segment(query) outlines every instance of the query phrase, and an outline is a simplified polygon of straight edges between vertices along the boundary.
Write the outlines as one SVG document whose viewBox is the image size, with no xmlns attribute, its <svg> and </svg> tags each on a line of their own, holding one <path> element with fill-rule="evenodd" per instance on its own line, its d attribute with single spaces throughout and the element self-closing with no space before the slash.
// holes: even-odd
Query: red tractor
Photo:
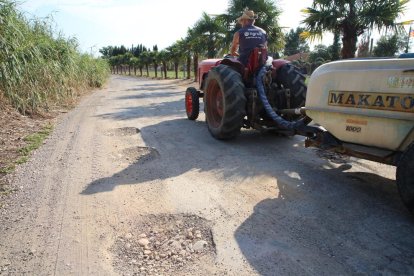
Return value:
<svg viewBox="0 0 414 276">
<path fill-rule="evenodd" d="M 274 60 L 268 59 L 266 49 L 257 48 L 252 51 L 247 67 L 234 58 L 210 59 L 200 62 L 198 70 L 198 78 L 199 90 L 193 87 L 187 88 L 185 96 L 185 106 L 188 119 L 193 120 L 197 119 L 199 114 L 199 99 L 203 97 L 207 125 L 210 132 L 216 139 L 233 139 L 239 134 L 242 127 L 256 129 L 262 131 L 274 131 L 295 134 L 299 127 L 291 127 L 302 119 L 299 108 L 305 106 L 306 93 L 305 76 L 295 67 L 286 60 Z"/>
</svg>

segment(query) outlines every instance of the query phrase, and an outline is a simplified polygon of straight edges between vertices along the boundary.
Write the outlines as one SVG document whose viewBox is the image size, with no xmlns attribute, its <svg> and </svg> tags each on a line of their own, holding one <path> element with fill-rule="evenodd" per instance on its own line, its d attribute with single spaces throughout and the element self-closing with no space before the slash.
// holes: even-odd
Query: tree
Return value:
<svg viewBox="0 0 414 276">
<path fill-rule="evenodd" d="M 150 52 L 150 57 L 154 67 L 155 74 L 155 78 L 159 77 L 158 76 L 158 67 L 160 60 L 158 50 L 153 50 L 155 51 Z M 155 46 L 154 49 L 157 49 Z"/>
<path fill-rule="evenodd" d="M 134 56 L 130 58 L 130 63 L 133 68 L 134 72 L 135 77 L 136 75 L 136 73 L 139 62 L 139 58 L 138 58 Z"/>
<path fill-rule="evenodd" d="M 212 58 L 216 57 L 219 51 L 223 45 L 223 40 L 228 30 L 224 25 L 220 16 L 216 16 L 212 17 L 207 14 L 204 11 L 201 18 L 195 24 L 191 32 L 189 32 L 187 37 L 189 37 L 188 42 L 191 46 L 195 46 L 191 44 L 197 44 L 197 50 L 201 50 L 204 51 L 208 58 Z M 204 43 L 200 44 L 199 39 L 202 39 Z"/>
<path fill-rule="evenodd" d="M 135 57 L 139 57 L 140 55 L 144 50 L 144 48 L 142 44 L 139 44 L 138 46 L 132 49 L 132 52 Z"/>
<path fill-rule="evenodd" d="M 178 44 L 179 48 L 179 52 L 180 51 L 182 56 L 185 57 L 186 63 L 185 70 L 186 68 L 186 78 L 188 79 L 192 78 L 190 77 L 191 71 L 191 45 L 189 40 L 188 37 L 186 39 L 182 39 Z"/>
<path fill-rule="evenodd" d="M 240 26 L 235 25 L 237 18 L 241 16 L 245 8 L 249 8 L 258 14 L 258 18 L 254 24 L 262 28 L 266 31 L 268 38 L 268 47 L 270 52 L 277 52 L 283 49 L 284 37 L 278 22 L 278 18 L 282 11 L 276 7 L 274 1 L 268 0 L 229 0 L 229 7 L 227 10 L 227 15 L 221 15 L 222 19 L 226 22 L 226 28 L 232 30 L 226 34 L 226 46 L 230 45 L 234 33 Z"/>
<path fill-rule="evenodd" d="M 111 56 L 109 59 L 109 63 L 111 67 L 111 72 L 115 74 L 115 73 L 118 74 L 118 56 Z"/>
<path fill-rule="evenodd" d="M 332 61 L 339 60 L 340 58 L 341 43 L 340 42 L 340 33 L 339 31 L 335 31 L 334 34 L 333 43 L 332 45 L 328 47 L 328 52 L 329 50 L 330 56 Z"/>
<path fill-rule="evenodd" d="M 172 62 L 173 60 L 175 73 L 175 78 L 178 79 L 178 72 L 180 60 L 182 59 L 183 55 L 182 42 L 183 44 L 182 40 L 179 40 L 169 47 L 166 49 L 169 51 Z"/>
<path fill-rule="evenodd" d="M 192 54 L 193 54 L 193 65 L 194 77 L 195 81 L 197 81 L 198 75 L 198 70 L 199 56 L 208 49 L 205 48 L 206 44 L 204 42 L 203 36 L 198 33 L 197 32 L 196 28 L 192 28 L 194 29 L 188 29 L 187 34 L 187 39 L 190 45 Z"/>
<path fill-rule="evenodd" d="M 357 56 L 360 57 L 366 57 L 370 56 L 370 41 L 369 37 L 365 36 L 360 40 L 360 41 L 357 48 Z"/>
<path fill-rule="evenodd" d="M 161 50 L 159 53 L 159 58 L 162 64 L 162 70 L 164 73 L 164 78 L 167 79 L 167 63 L 171 58 L 170 52 L 166 50 Z"/>
<path fill-rule="evenodd" d="M 147 74 L 147 77 L 149 77 L 149 65 L 152 61 L 152 59 L 151 55 L 149 51 L 143 51 L 140 56 L 140 57 L 142 61 L 145 66 Z"/>
<path fill-rule="evenodd" d="M 324 31 L 329 31 L 334 33 L 338 31 L 342 34 L 342 47 L 341 54 L 342 58 L 353 58 L 357 49 L 357 41 L 359 36 L 375 28 L 380 30 L 384 28 L 394 28 L 397 26 L 395 22 L 399 15 L 404 11 L 409 0 L 314 0 L 312 6 L 302 11 L 307 16 L 303 21 L 307 30 L 306 36 L 312 38 L 321 37 Z"/>
<path fill-rule="evenodd" d="M 113 56 L 113 46 L 105 46 L 107 47 L 102 47 L 99 51 L 102 55 L 103 58 L 107 58 L 108 59 Z"/>
<path fill-rule="evenodd" d="M 131 52 L 126 52 L 125 54 L 121 55 L 122 57 L 122 64 L 128 66 L 128 74 L 131 75 L 131 67 L 133 66 L 131 62 L 131 57 L 132 59 L 133 55 Z"/>
<path fill-rule="evenodd" d="M 140 76 L 142 77 L 143 76 L 143 72 L 144 62 L 142 57 L 141 56 L 141 55 L 137 57 L 138 61 L 137 59 L 136 65 L 138 68 L 140 72 Z"/>
<path fill-rule="evenodd" d="M 283 54 L 286 56 L 290 56 L 299 53 L 309 52 L 310 50 L 309 46 L 305 39 L 299 35 L 304 31 L 304 28 L 300 27 L 299 27 L 295 29 L 297 30 L 291 29 L 289 33 L 285 34 L 285 46 Z"/>
<path fill-rule="evenodd" d="M 399 51 L 403 51 L 406 45 L 406 38 L 403 36 L 396 34 L 392 34 L 394 35 L 389 35 L 381 36 L 373 50 L 373 55 L 377 57 L 394 57 Z"/>
<path fill-rule="evenodd" d="M 309 62 L 313 63 L 317 61 L 326 61 L 324 62 L 331 60 L 331 56 L 329 50 L 327 46 L 322 44 L 320 44 L 315 46 L 313 51 L 310 52 L 308 60 L 309 60 Z"/>
</svg>

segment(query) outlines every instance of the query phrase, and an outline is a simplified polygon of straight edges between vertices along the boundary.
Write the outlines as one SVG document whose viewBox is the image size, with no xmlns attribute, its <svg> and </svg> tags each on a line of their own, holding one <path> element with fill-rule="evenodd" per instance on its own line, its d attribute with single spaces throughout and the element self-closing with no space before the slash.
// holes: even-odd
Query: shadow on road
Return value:
<svg viewBox="0 0 414 276">
<path fill-rule="evenodd" d="M 340 185 L 348 185 L 341 193 L 330 191 L 305 191 L 301 200 L 289 196 L 290 185 L 277 181 L 280 192 L 277 198 L 263 200 L 254 207 L 254 212 L 237 229 L 234 235 L 243 254 L 252 267 L 262 275 L 283 275 L 287 273 L 297 275 L 413 275 L 414 271 L 414 224 L 412 218 L 401 203 L 394 181 L 375 174 L 358 172 L 347 172 L 348 165 L 343 165 L 336 169 L 329 170 L 328 174 L 337 178 Z M 338 187 L 331 186 L 331 190 Z"/>
<path fill-rule="evenodd" d="M 125 90 L 126 91 L 159 91 L 161 87 L 164 91 L 164 89 L 168 89 L 168 90 L 176 88 L 177 87 L 173 85 L 151 84 L 145 84 L 147 85 L 142 85 L 130 88 Z M 162 93 L 156 92 L 158 93 L 152 93 L 151 95 L 155 97 L 161 97 Z"/>
<path fill-rule="evenodd" d="M 129 95 L 124 95 L 116 98 L 124 101 L 125 100 L 141 99 L 146 98 L 163 98 L 175 96 L 179 95 L 183 95 L 183 93 L 181 92 L 169 92 L 155 93 L 151 93 L 146 92 L 137 94 Z"/>
<path fill-rule="evenodd" d="M 125 169 L 109 177 L 100 179 L 93 182 L 84 190 L 82 194 L 89 194 L 110 191 L 119 185 L 127 185 L 143 183 L 158 180 L 163 180 L 181 175 L 191 170 L 195 170 L 199 172 L 214 171 L 226 178 L 236 177 L 241 178 L 253 177 L 257 174 L 271 173 L 271 170 L 265 168 L 261 169 L 257 165 L 261 163 L 252 164 L 249 160 L 248 156 L 255 154 L 268 158 L 273 156 L 265 148 L 265 145 L 277 141 L 282 145 L 290 147 L 297 143 L 288 138 L 272 136 L 262 136 L 258 133 L 247 132 L 240 136 L 238 140 L 224 142 L 215 140 L 209 133 L 204 122 L 196 121 L 190 121 L 186 119 L 175 119 L 139 129 L 147 147 L 151 149 L 156 149 L 157 153 L 141 157 Z M 126 118 L 124 111 L 118 114 L 111 114 L 112 119 Z M 125 111 L 128 114 L 139 114 L 148 107 L 141 107 L 139 111 L 135 110 L 135 112 Z M 264 147 L 257 149 L 260 144 Z M 173 113 L 169 108 L 169 114 Z"/>
<path fill-rule="evenodd" d="M 140 118 L 158 117 L 165 116 L 176 115 L 180 115 L 185 114 L 184 97 L 183 99 L 172 101 L 166 101 L 162 103 L 151 103 L 147 105 L 138 107 L 132 106 L 121 107 L 115 112 L 105 113 L 98 116 L 105 119 L 116 120 L 128 120 Z M 130 101 L 134 96 L 135 99 L 140 97 L 139 95 L 130 96 Z M 128 96 L 123 96 L 126 101 Z"/>
</svg>

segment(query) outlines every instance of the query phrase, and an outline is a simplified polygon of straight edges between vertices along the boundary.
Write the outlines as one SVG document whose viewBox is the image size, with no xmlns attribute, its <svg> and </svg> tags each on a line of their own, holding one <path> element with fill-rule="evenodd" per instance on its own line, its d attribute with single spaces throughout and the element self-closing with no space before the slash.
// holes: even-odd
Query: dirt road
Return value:
<svg viewBox="0 0 414 276">
<path fill-rule="evenodd" d="M 9 275 L 150 275 L 255 275 L 414 274 L 414 220 L 402 205 L 396 188 L 393 167 L 366 161 L 327 155 L 304 147 L 302 137 L 287 138 L 245 130 L 237 140 L 225 142 L 214 140 L 207 131 L 203 113 L 196 122 L 186 120 L 184 108 L 184 88 L 173 81 L 161 81 L 114 76 L 105 88 L 85 98 L 79 106 L 61 118 L 52 135 L 27 163 L 18 168 L 13 182 L 16 191 L 0 210 L 0 274 Z"/>
</svg>

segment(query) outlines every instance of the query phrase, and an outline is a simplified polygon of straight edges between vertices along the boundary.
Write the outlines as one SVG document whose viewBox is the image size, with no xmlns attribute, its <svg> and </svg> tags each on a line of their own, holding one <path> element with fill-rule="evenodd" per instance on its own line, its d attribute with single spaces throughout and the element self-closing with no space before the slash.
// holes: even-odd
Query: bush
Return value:
<svg viewBox="0 0 414 276">
<path fill-rule="evenodd" d="M 55 34 L 48 19 L 27 19 L 17 9 L 15 2 L 7 0 L 0 0 L 0 56 L 0 101 L 6 100 L 22 113 L 33 113 L 42 108 L 48 108 L 49 104 L 60 103 L 73 97 L 77 91 L 102 86 L 109 74 L 109 66 L 105 60 L 94 58 L 90 55 L 79 53 L 77 38 L 66 38 L 59 34 Z"/>
</svg>

